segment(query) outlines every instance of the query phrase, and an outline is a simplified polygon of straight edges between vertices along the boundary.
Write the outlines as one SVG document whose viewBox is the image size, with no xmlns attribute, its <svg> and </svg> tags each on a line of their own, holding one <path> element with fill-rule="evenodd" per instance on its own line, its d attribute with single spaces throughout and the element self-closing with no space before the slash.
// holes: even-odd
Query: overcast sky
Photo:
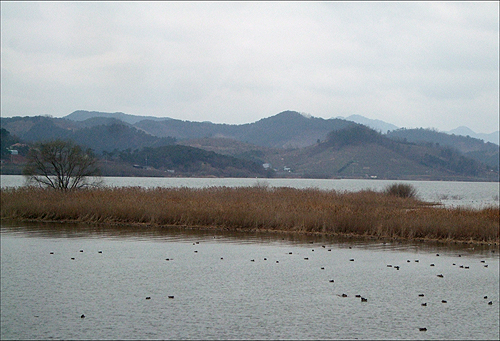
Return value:
<svg viewBox="0 0 500 341">
<path fill-rule="evenodd" d="M 46 115 L 62 117 L 76 110 L 102 111 L 176 118 L 184 120 L 236 124 L 253 122 L 286 110 L 293 110 L 324 118 L 356 114 L 405 127 L 435 128 L 444 131 L 465 125 L 477 132 L 488 133 L 499 130 L 499 2 L 489 2 L 232 2 L 9 2 L 1 1 L 1 113 L 2 117 Z"/>
</svg>

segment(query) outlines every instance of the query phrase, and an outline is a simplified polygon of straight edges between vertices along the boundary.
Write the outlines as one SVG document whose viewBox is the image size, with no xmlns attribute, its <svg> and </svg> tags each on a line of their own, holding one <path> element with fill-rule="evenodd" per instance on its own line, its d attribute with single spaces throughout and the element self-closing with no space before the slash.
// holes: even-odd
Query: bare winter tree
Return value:
<svg viewBox="0 0 500 341">
<path fill-rule="evenodd" d="M 70 141 L 55 140 L 50 142 L 38 143 L 31 149 L 27 157 L 28 161 L 23 171 L 28 183 L 34 183 L 39 185 L 64 191 L 72 190 L 90 186 L 99 185 L 100 181 L 98 177 L 101 173 L 97 165 L 97 161 L 91 149 L 84 150 L 79 146 Z M 89 182 L 89 177 L 94 178 Z"/>
</svg>

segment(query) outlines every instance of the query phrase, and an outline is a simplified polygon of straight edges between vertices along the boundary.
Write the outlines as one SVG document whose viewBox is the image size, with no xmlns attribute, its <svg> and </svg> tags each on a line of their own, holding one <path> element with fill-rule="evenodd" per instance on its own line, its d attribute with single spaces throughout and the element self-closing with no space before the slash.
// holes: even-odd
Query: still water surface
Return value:
<svg viewBox="0 0 500 341">
<path fill-rule="evenodd" d="M 170 228 L 93 227 L 57 224 L 15 224 L 3 222 L 1 233 L 1 339 L 499 339 L 499 267 L 498 246 L 471 247 L 467 244 L 449 245 L 422 243 L 399 243 L 278 234 L 246 233 Z M 367 298 L 365 303 L 355 294 Z"/>
<path fill-rule="evenodd" d="M 334 179 L 266 179 L 244 178 L 165 178 L 131 177 L 102 177 L 105 186 L 137 186 L 149 188 L 160 187 L 189 187 L 199 188 L 215 186 L 226 186 L 231 187 L 252 186 L 256 185 L 278 187 L 309 188 L 316 188 L 324 190 L 351 191 L 358 191 L 368 189 L 379 191 L 383 190 L 386 186 L 395 183 L 405 183 L 413 185 L 416 189 L 421 199 L 433 202 L 437 202 L 449 207 L 456 206 L 463 206 L 479 208 L 487 206 L 499 206 L 500 182 L 465 182 L 443 181 L 396 181 L 392 180 Z M 15 175 L 1 175 L 1 187 L 15 187 L 24 185 L 24 177 Z"/>
</svg>

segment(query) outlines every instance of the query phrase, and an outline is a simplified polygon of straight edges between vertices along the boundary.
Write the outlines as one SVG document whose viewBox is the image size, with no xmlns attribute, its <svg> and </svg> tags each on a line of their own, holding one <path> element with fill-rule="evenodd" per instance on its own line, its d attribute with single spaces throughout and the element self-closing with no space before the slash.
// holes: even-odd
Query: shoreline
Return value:
<svg viewBox="0 0 500 341">
<path fill-rule="evenodd" d="M 136 223 L 106 222 L 102 223 L 81 221 L 82 220 L 55 220 L 33 219 L 22 219 L 0 218 L 0 222 L 5 221 L 19 223 L 25 222 L 32 223 L 55 224 L 83 224 L 87 226 L 112 227 L 119 227 L 158 228 L 162 229 L 175 228 L 188 230 L 209 231 L 218 231 L 247 233 L 280 234 L 294 236 L 298 235 L 315 237 L 319 236 L 337 238 L 367 240 L 385 242 L 409 242 L 432 243 L 439 243 L 447 245 L 455 244 L 470 245 L 495 246 L 500 246 L 500 241 L 480 241 L 471 239 L 467 241 L 463 240 L 449 239 L 415 238 L 411 238 L 383 236 L 363 235 L 348 233 L 320 232 L 296 231 L 264 229 L 250 229 L 210 226 L 165 225 L 158 225 L 147 223 Z"/>
<path fill-rule="evenodd" d="M 273 188 L 255 186 L 251 187 L 171 188 L 159 188 L 149 189 L 133 187 L 91 189 L 63 192 L 33 188 L 1 189 L 1 220 L 41 222 L 80 223 L 105 226 L 127 226 L 176 227 L 227 231 L 288 233 L 314 235 L 350 237 L 381 240 L 438 241 L 450 243 L 500 244 L 500 210 L 497 206 L 477 209 L 459 207 L 449 208 L 411 198 L 403 198 L 385 193 L 372 191 L 346 192 L 327 191 L 315 189 Z"/>
</svg>

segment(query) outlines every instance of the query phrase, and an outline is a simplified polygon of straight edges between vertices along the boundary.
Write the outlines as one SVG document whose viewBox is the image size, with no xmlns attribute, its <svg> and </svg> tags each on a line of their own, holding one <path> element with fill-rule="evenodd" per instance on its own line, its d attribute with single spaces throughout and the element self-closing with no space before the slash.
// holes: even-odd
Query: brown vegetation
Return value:
<svg viewBox="0 0 500 341">
<path fill-rule="evenodd" d="M 173 225 L 253 231 L 257 230 L 286 231 L 408 239 L 431 239 L 489 243 L 499 243 L 499 207 L 481 209 L 463 208 L 445 208 L 420 201 L 414 198 L 404 198 L 373 191 L 347 192 L 327 191 L 316 189 L 275 188 L 262 186 L 236 188 L 224 187 L 198 188 L 161 188 L 149 189 L 134 187 L 89 189 L 65 192 L 28 187 L 1 189 L 1 219 L 60 221 L 69 221 L 104 224 L 144 224 L 160 226 Z"/>
</svg>

